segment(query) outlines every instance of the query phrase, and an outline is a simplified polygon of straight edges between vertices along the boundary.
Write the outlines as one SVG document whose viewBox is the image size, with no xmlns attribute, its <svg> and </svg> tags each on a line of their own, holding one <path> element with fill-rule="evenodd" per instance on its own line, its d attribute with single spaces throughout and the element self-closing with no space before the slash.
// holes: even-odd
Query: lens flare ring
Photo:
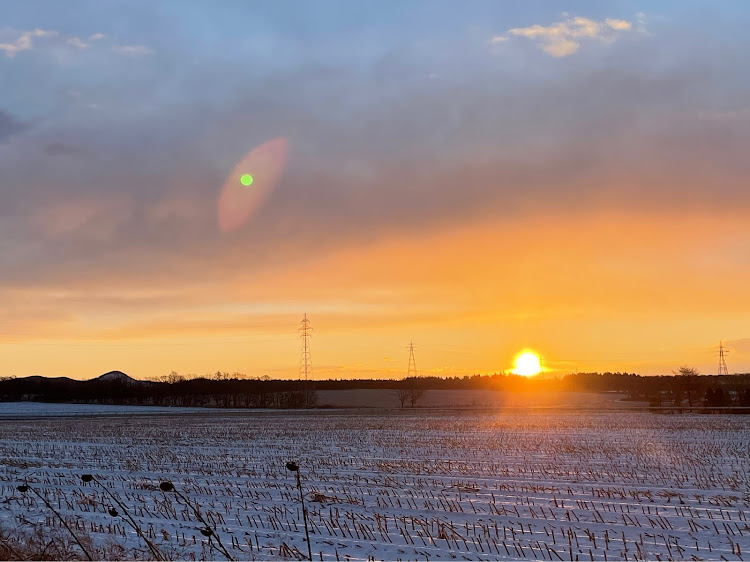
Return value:
<svg viewBox="0 0 750 562">
<path fill-rule="evenodd" d="M 288 147 L 288 138 L 280 137 L 261 144 L 246 154 L 228 175 L 222 188 L 218 203 L 218 217 L 219 229 L 226 234 L 240 229 L 259 211 L 280 180 L 286 163 Z M 247 189 L 251 184 L 253 189 Z"/>
</svg>

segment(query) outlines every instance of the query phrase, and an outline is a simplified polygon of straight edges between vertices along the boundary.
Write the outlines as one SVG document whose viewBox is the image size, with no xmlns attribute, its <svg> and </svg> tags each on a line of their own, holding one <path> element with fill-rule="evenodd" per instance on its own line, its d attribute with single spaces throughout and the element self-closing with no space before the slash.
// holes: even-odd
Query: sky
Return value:
<svg viewBox="0 0 750 562">
<path fill-rule="evenodd" d="M 715 374 L 719 340 L 727 342 L 729 372 L 750 372 L 750 58 L 750 5 L 743 1 L 392 1 L 251 2 L 6 0 L 0 3 L 0 376 L 39 374 L 87 379 L 117 368 L 137 378 L 222 371 L 287 378 L 299 377 L 300 320 L 307 313 L 313 329 L 311 347 L 314 378 L 405 377 L 409 341 L 414 341 L 418 372 L 445 376 L 508 371 L 520 349 L 534 349 L 551 373 L 608 370 L 667 375 L 684 364 Z M 219 203 L 239 166 L 274 138 L 288 148 L 255 172 L 252 213 L 234 229 L 220 228 Z"/>
</svg>

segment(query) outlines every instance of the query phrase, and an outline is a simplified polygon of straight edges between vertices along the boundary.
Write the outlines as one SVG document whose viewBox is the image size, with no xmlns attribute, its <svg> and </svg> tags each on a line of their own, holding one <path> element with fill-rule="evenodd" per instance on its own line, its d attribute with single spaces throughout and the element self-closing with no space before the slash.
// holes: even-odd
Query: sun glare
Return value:
<svg viewBox="0 0 750 562">
<path fill-rule="evenodd" d="M 523 351 L 515 357 L 515 366 L 512 372 L 517 375 L 528 376 L 533 376 L 539 374 L 542 370 L 541 360 L 538 354 L 531 351 Z"/>
</svg>

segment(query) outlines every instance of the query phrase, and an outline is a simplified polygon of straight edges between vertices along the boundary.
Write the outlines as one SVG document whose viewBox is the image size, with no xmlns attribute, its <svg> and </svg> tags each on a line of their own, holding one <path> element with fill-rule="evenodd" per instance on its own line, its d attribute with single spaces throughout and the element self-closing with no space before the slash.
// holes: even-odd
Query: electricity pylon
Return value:
<svg viewBox="0 0 750 562">
<path fill-rule="evenodd" d="M 719 357 L 718 374 L 719 376 L 724 375 L 728 375 L 728 370 L 726 362 L 725 357 L 728 352 L 725 348 L 723 341 L 720 341 L 719 352 Z"/>
<path fill-rule="evenodd" d="M 409 357 L 407 373 L 407 378 L 417 377 L 417 371 L 415 361 L 414 351 L 414 347 L 413 342 L 410 342 L 408 349 L 409 349 Z"/>
<path fill-rule="evenodd" d="M 409 351 L 409 357 L 407 373 L 408 389 L 408 394 L 407 394 L 411 407 L 415 407 L 425 393 L 425 389 L 422 384 L 424 381 L 419 380 L 416 365 L 414 351 L 414 345 L 411 341 L 408 347 Z"/>
<path fill-rule="evenodd" d="M 311 333 L 312 329 L 309 320 L 304 313 L 301 326 L 299 330 L 302 341 L 302 346 L 300 358 L 299 376 L 300 380 L 304 379 L 303 387 L 305 407 L 309 404 L 311 398 L 308 387 L 309 381 L 312 377 L 312 368 L 310 346 L 309 341 L 311 337 Z"/>
</svg>

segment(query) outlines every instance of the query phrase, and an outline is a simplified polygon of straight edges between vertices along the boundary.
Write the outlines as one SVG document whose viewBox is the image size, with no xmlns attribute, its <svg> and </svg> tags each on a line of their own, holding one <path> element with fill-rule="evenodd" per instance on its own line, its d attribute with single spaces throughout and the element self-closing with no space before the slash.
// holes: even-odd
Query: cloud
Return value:
<svg viewBox="0 0 750 562">
<path fill-rule="evenodd" d="M 45 146 L 44 153 L 51 156 L 69 155 L 74 156 L 78 156 L 87 154 L 86 150 L 80 147 L 63 143 L 58 141 L 55 141 Z"/>
<path fill-rule="evenodd" d="M 634 30 L 639 33 L 646 34 L 650 33 L 646 30 L 646 25 L 647 17 L 644 12 L 637 12 L 635 19 L 635 25 Z"/>
<path fill-rule="evenodd" d="M 345 113 L 309 95 L 295 97 L 288 83 L 281 81 L 245 90 L 237 102 L 217 108 L 207 119 L 187 105 L 105 128 L 94 140 L 74 130 L 61 131 L 15 160 L 6 173 L 3 207 L 11 208 L 15 201 L 27 209 L 48 203 L 51 179 L 65 199 L 86 201 L 99 191 L 132 195 L 132 212 L 120 213 L 125 204 L 109 205 L 96 213 L 84 205 L 84 217 L 67 208 L 42 216 L 36 224 L 49 224 L 54 241 L 34 245 L 38 232 L 24 233 L 24 216 L 8 216 L 6 225 L 18 221 L 14 234 L 28 251 L 18 259 L 29 260 L 28 267 L 3 268 L 2 276 L 53 275 L 66 267 L 57 245 L 99 270 L 143 272 L 171 257 L 189 252 L 197 261 L 218 254 L 249 269 L 266 260 L 286 261 L 308 251 L 324 253 L 329 249 L 411 230 L 428 230 L 493 216 L 500 220 L 525 210 L 532 200 L 536 208 L 616 205 L 618 196 L 632 207 L 657 205 L 660 197 L 673 208 L 677 187 L 681 206 L 697 200 L 708 174 L 700 168 L 715 156 L 724 163 L 723 184 L 715 188 L 741 205 L 746 198 L 730 184 L 745 173 L 728 137 L 717 131 L 714 144 L 703 125 L 677 132 L 685 123 L 670 120 L 664 109 L 674 107 L 676 93 L 683 101 L 695 96 L 692 85 L 706 81 L 666 74 L 642 76 L 623 66 L 615 72 L 606 68 L 532 89 L 521 83 L 493 91 L 478 91 L 468 88 L 404 95 L 384 112 L 376 99 Z M 292 138 L 292 157 L 283 180 L 259 214 L 233 239 L 216 242 L 215 194 L 236 157 L 281 129 Z M 72 146 L 97 146 L 97 154 L 116 154 L 118 158 L 97 158 L 80 167 L 73 158 L 31 158 L 44 145 L 53 153 L 69 153 L 57 144 L 62 137 Z M 288 82 L 312 91 L 311 79 L 291 75 Z M 649 121 L 649 131 L 640 131 L 630 109 L 637 106 L 639 119 Z M 345 97 L 353 98 L 351 82 L 343 81 Z M 116 218 L 118 227 L 111 230 L 106 215 Z M 70 243 L 86 239 L 88 246 Z M 99 239 L 107 244 L 92 248 Z M 159 138 L 146 134 L 159 130 Z M 702 160 L 689 157 L 702 152 Z"/>
<path fill-rule="evenodd" d="M 135 56 L 140 56 L 149 55 L 154 53 L 153 49 L 149 47 L 141 45 L 117 45 L 112 47 L 112 50 L 116 53 L 124 55 Z"/>
<path fill-rule="evenodd" d="M 0 143 L 1 143 L 8 138 L 13 135 L 24 130 L 27 127 L 9 114 L 1 110 L 0 111 Z"/>
<path fill-rule="evenodd" d="M 734 121 L 750 119 L 750 108 L 746 107 L 739 107 L 741 108 L 716 110 L 707 110 L 699 111 L 697 114 L 698 119 L 710 121 Z"/>
<path fill-rule="evenodd" d="M 79 104 L 59 130 L 44 129 L 45 138 L 18 137 L 29 145 L 0 155 L 4 191 L 0 192 L 0 215 L 6 246 L 0 245 L 1 278 L 28 283 L 46 279 L 76 279 L 82 266 L 91 278 L 110 275 L 114 279 L 147 278 L 155 268 L 165 265 L 179 275 L 219 276 L 242 270 L 250 271 L 363 244 L 374 239 L 437 230 L 473 221 L 498 220 L 556 209 L 626 207 L 637 212 L 673 212 L 720 201 L 736 209 L 750 208 L 744 183 L 749 166 L 742 152 L 747 133 L 726 120 L 695 120 L 696 109 L 709 106 L 715 96 L 706 84 L 721 83 L 729 105 L 746 61 L 718 60 L 693 52 L 657 71 L 644 64 L 655 45 L 644 42 L 637 53 L 626 53 L 616 68 L 600 59 L 572 58 L 576 72 L 549 75 L 542 85 L 488 57 L 486 68 L 442 69 L 443 82 L 408 79 L 411 57 L 380 59 L 355 71 L 333 66 L 320 69 L 301 63 L 248 82 L 237 79 L 234 61 L 187 68 L 174 61 L 151 60 L 169 70 L 169 81 L 129 81 L 128 65 L 116 69 L 115 89 L 81 87 L 108 111 L 88 112 Z M 226 174 L 249 149 L 278 135 L 289 136 L 292 145 L 287 171 L 265 206 L 231 239 L 216 237 L 216 199 Z M 66 208 L 29 220 L 30 210 L 47 205 L 51 195 L 86 202 L 99 193 L 129 195 L 133 202 L 108 205 L 95 212 L 84 205 L 81 216 Z M 63 145 L 92 147 L 98 158 L 39 157 L 39 152 L 68 153 Z M 600 24 L 617 31 L 605 21 L 580 27 L 591 36 Z M 199 273 L 190 271 L 192 263 L 206 263 Z M 382 77 L 396 76 L 384 86 Z M 221 100 L 207 97 L 220 91 Z"/>
<path fill-rule="evenodd" d="M 88 48 L 89 45 L 84 42 L 81 38 L 77 37 L 71 37 L 66 40 L 66 44 L 67 44 L 78 49 L 83 49 Z"/>
<path fill-rule="evenodd" d="M 621 20 L 608 18 L 604 21 L 609 27 L 615 30 L 624 31 L 628 31 L 632 28 L 632 24 L 625 20 Z"/>
<path fill-rule="evenodd" d="M 56 31 L 43 30 L 38 28 L 33 30 L 16 32 L 8 30 L 4 30 L 3 36 L 16 36 L 10 42 L 0 43 L 0 52 L 4 52 L 7 58 L 14 58 L 19 52 L 32 49 L 33 47 L 33 39 L 43 37 L 52 37 L 57 35 Z"/>
<path fill-rule="evenodd" d="M 132 201 L 126 196 L 101 196 L 96 198 L 79 198 L 53 202 L 38 209 L 31 218 L 30 225 L 37 232 L 46 237 L 57 238 L 63 236 L 84 246 L 88 243 L 108 243 L 112 241 L 120 228 L 130 222 L 134 211 Z"/>
<path fill-rule="evenodd" d="M 19 52 L 31 50 L 36 47 L 34 40 L 44 38 L 53 41 L 52 46 L 59 48 L 64 47 L 70 48 L 80 51 L 90 48 L 93 43 L 100 43 L 108 37 L 102 33 L 92 33 L 87 39 L 77 36 L 63 34 L 57 31 L 38 29 L 22 31 L 9 29 L 0 30 L 0 53 L 4 53 L 7 58 L 14 58 Z M 111 50 L 116 53 L 126 55 L 146 55 L 154 53 L 151 48 L 141 45 L 112 45 Z"/>
<path fill-rule="evenodd" d="M 626 20 L 607 18 L 601 22 L 584 17 L 576 16 L 545 26 L 537 24 L 527 27 L 510 29 L 506 34 L 498 36 L 492 38 L 492 43 L 505 42 L 512 36 L 525 38 L 537 43 L 542 50 L 554 57 L 564 57 L 572 54 L 579 50 L 582 41 L 592 39 L 610 43 L 614 42 L 620 33 L 632 31 L 632 23 Z"/>
</svg>

